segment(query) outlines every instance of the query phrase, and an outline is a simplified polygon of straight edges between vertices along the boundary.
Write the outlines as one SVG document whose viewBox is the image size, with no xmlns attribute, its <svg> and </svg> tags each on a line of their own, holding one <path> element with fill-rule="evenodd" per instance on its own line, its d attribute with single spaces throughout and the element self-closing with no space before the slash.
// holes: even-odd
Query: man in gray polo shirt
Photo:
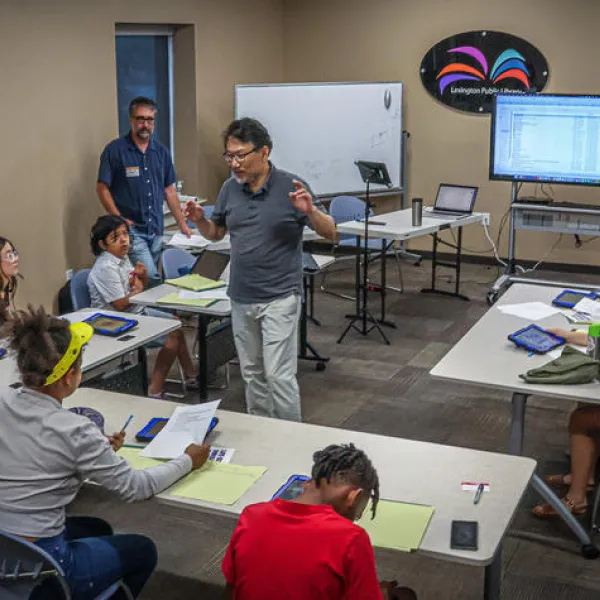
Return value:
<svg viewBox="0 0 600 600">
<path fill-rule="evenodd" d="M 201 206 L 192 201 L 187 204 L 184 213 L 187 219 L 196 221 L 199 232 L 208 239 L 218 241 L 229 231 L 231 239 L 231 264 L 229 294 L 232 304 L 232 326 L 246 391 L 248 413 L 297 421 L 301 420 L 300 397 L 296 376 L 297 367 L 298 325 L 301 303 L 302 263 L 302 234 L 304 226 L 309 225 L 322 237 L 335 239 L 335 224 L 330 217 L 316 208 L 309 187 L 294 175 L 278 169 L 269 160 L 273 142 L 264 126 L 254 119 L 245 118 L 232 122 L 223 134 L 225 149 L 223 157 L 230 166 L 233 176 L 225 182 L 219 194 L 211 219 L 207 220 Z"/>
</svg>

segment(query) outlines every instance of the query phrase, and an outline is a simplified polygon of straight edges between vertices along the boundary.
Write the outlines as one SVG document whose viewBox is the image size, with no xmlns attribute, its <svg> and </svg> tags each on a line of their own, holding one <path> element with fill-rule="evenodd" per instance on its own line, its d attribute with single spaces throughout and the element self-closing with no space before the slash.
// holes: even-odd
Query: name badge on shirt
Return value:
<svg viewBox="0 0 600 600">
<path fill-rule="evenodd" d="M 132 166 L 128 167 L 125 167 L 126 175 L 127 178 L 139 177 L 140 175 L 139 170 L 139 166 Z"/>
</svg>

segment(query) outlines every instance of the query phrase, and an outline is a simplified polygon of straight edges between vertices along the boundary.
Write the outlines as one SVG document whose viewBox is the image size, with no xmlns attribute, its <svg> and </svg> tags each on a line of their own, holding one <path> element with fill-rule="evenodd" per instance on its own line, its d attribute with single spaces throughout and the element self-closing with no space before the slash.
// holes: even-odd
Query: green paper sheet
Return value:
<svg viewBox="0 0 600 600">
<path fill-rule="evenodd" d="M 231 505 L 244 495 L 255 482 L 267 471 L 267 467 L 255 466 L 245 466 L 225 463 L 207 462 L 202 468 L 191 473 L 171 488 L 170 493 L 174 496 L 193 499 L 220 504 Z"/>
<path fill-rule="evenodd" d="M 419 548 L 435 509 L 429 506 L 382 500 L 378 504 L 375 520 L 371 520 L 371 513 L 370 506 L 366 509 L 362 517 L 358 522 L 368 533 L 373 546 L 409 552 Z"/>
<path fill-rule="evenodd" d="M 140 451 L 144 448 L 140 447 L 126 447 L 124 446 L 116 453 L 120 456 L 126 459 L 134 469 L 139 470 L 145 469 L 149 467 L 162 464 L 164 461 L 139 456 Z"/>
<path fill-rule="evenodd" d="M 209 299 L 179 299 L 179 292 L 174 292 L 162 298 L 157 301 L 158 303 L 171 304 L 176 304 L 184 306 L 191 306 L 204 308 L 210 306 L 218 300 L 207 298 Z"/>
<path fill-rule="evenodd" d="M 226 283 L 223 281 L 217 281 L 195 274 L 191 274 L 175 279 L 167 279 L 165 282 L 174 286 L 189 290 L 196 291 L 196 292 L 225 287 Z"/>
</svg>

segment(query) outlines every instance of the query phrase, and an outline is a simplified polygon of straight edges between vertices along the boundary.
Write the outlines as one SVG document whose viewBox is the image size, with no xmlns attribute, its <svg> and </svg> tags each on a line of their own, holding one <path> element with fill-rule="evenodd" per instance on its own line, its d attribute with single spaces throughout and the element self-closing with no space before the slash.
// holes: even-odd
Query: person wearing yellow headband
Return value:
<svg viewBox="0 0 600 600">
<path fill-rule="evenodd" d="M 90 479 L 129 502 L 145 500 L 164 490 L 191 470 L 199 467 L 207 460 L 209 447 L 204 445 L 191 444 L 180 457 L 142 471 L 135 470 L 113 450 L 122 444 L 124 435 L 115 435 L 109 441 L 91 420 L 62 408 L 62 401 L 76 391 L 81 381 L 82 351 L 94 332 L 87 324 L 70 322 L 48 315 L 42 308 L 35 310 L 30 307 L 28 311 L 17 311 L 8 316 L 6 332 L 11 351 L 15 354 L 23 385 L 19 390 L 0 385 L 0 455 L 2 462 L 0 473 L 0 529 L 34 542 L 53 556 L 63 567 L 73 600 L 93 599 L 117 580 L 123 580 L 136 599 L 156 566 L 157 552 L 154 543 L 146 536 L 131 534 L 114 535 L 109 524 L 100 519 L 88 517 L 66 517 L 65 508 L 76 496 L 82 481 Z M 56 581 L 48 578 L 32 594 L 33 599 L 63 597 L 54 588 Z"/>
</svg>

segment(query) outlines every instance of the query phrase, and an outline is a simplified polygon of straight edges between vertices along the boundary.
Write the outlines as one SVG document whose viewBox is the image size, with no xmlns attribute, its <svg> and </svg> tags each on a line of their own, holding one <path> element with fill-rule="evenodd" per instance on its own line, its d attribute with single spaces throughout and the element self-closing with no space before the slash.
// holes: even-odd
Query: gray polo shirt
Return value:
<svg viewBox="0 0 600 600">
<path fill-rule="evenodd" d="M 65 523 L 65 507 L 73 500 L 83 481 L 88 478 L 130 502 L 147 499 L 167 488 L 192 469 L 192 460 L 187 454 L 163 464 L 140 471 L 135 470 L 122 458 L 116 455 L 106 438 L 88 418 L 68 411 L 55 399 L 42 393 L 24 388 L 19 391 L 3 386 L 0 390 L 0 529 L 19 535 L 37 538 L 56 536 L 63 531 Z"/>
<path fill-rule="evenodd" d="M 272 166 L 266 183 L 255 193 L 245 184 L 240 183 L 233 177 L 225 182 L 220 192 L 211 218 L 216 225 L 226 227 L 231 236 L 231 251 L 229 295 L 232 300 L 242 303 L 256 303 L 269 302 L 301 291 L 302 271 L 302 238 L 303 228 L 310 223 L 307 215 L 295 207 L 288 194 L 296 189 L 291 180 L 301 178 Z"/>
</svg>

